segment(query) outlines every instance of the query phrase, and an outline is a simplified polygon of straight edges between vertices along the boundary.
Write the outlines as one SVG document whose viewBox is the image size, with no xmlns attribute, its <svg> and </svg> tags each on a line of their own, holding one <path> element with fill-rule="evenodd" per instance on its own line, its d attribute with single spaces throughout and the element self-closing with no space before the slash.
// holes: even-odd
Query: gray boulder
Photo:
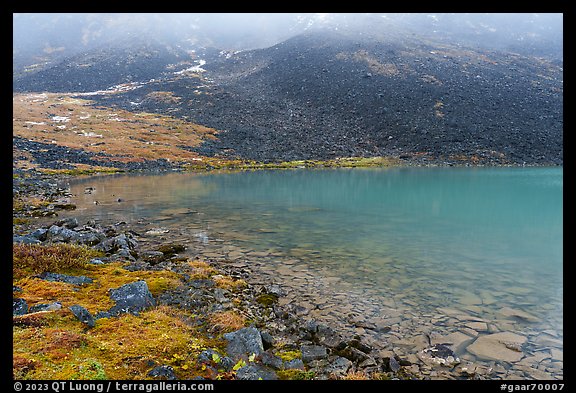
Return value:
<svg viewBox="0 0 576 393">
<path fill-rule="evenodd" d="M 308 363 L 314 360 L 324 359 L 328 356 L 326 347 L 317 345 L 303 345 L 300 347 L 302 354 L 302 359 L 304 363 Z"/>
<path fill-rule="evenodd" d="M 18 298 L 13 298 L 13 315 L 23 315 L 27 313 L 28 313 L 29 308 L 27 303 L 24 299 Z"/>
<path fill-rule="evenodd" d="M 63 274 L 47 272 L 44 272 L 34 277 L 36 277 L 47 281 L 58 282 L 62 282 L 75 285 L 83 285 L 92 283 L 94 281 L 90 278 L 85 276 L 72 276 Z"/>
<path fill-rule="evenodd" d="M 260 333 L 255 327 L 246 327 L 233 332 L 224 334 L 224 338 L 228 341 L 227 346 L 227 352 L 230 357 L 236 361 L 242 358 L 247 359 L 252 354 L 260 355 L 264 351 L 263 344 Z"/>
<path fill-rule="evenodd" d="M 156 305 L 156 301 L 150 292 L 145 281 L 139 281 L 127 284 L 126 284 L 118 288 L 109 290 L 111 299 L 115 301 L 116 305 L 109 310 L 110 315 L 118 315 L 122 313 L 129 313 L 136 314 L 141 311 Z"/>
<path fill-rule="evenodd" d="M 39 244 L 42 242 L 39 240 L 29 235 L 21 236 L 15 235 L 17 236 L 13 236 L 13 243 L 26 244 Z"/>
<path fill-rule="evenodd" d="M 95 324 L 94 318 L 90 312 L 85 308 L 79 305 L 74 305 L 69 307 L 69 308 L 76 318 L 89 327 L 92 328 L 96 325 Z"/>
<path fill-rule="evenodd" d="M 59 310 L 62 308 L 62 304 L 59 302 L 53 302 L 55 303 L 42 304 L 38 304 L 31 307 L 30 308 L 29 312 L 32 313 L 43 311 L 54 311 Z"/>
<path fill-rule="evenodd" d="M 177 379 L 172 366 L 166 365 L 161 365 L 163 366 L 158 366 L 151 370 L 147 375 L 151 377 L 156 378 L 168 380 L 175 380 Z"/>
<path fill-rule="evenodd" d="M 255 364 L 250 364 L 237 370 L 236 375 L 237 379 L 244 380 L 277 380 L 278 378 L 275 372 L 261 365 Z"/>
</svg>

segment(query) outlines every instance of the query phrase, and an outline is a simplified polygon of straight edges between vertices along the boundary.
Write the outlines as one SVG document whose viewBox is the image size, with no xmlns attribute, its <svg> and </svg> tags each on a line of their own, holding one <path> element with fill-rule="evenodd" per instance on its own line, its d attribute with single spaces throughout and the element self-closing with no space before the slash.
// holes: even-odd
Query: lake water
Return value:
<svg viewBox="0 0 576 393">
<path fill-rule="evenodd" d="M 304 317 L 341 325 L 388 350 L 412 355 L 432 343 L 450 343 L 462 359 L 492 367 L 503 377 L 562 378 L 563 372 L 563 172 L 561 168 L 394 168 L 390 169 L 340 169 L 263 171 L 234 173 L 182 174 L 98 177 L 76 181 L 70 185 L 79 209 L 69 214 L 108 222 L 122 220 L 143 225 L 143 230 L 160 227 L 172 230 L 164 238 L 187 242 L 213 257 L 229 260 L 252 269 L 265 282 L 276 282 L 288 291 L 280 302 L 302 304 Z M 521 359 L 500 359 L 471 346 L 478 338 L 500 332 L 511 332 L 526 338 L 521 349 Z M 84 194 L 85 187 L 94 187 L 92 194 Z"/>
</svg>

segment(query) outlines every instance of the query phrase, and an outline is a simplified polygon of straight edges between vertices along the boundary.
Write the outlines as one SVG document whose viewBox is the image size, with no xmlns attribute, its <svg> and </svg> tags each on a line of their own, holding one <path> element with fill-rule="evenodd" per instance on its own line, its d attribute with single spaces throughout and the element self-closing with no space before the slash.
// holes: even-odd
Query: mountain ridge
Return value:
<svg viewBox="0 0 576 393">
<path fill-rule="evenodd" d="M 166 56 L 165 45 L 156 58 L 145 51 L 141 58 L 162 60 L 155 63 L 142 61 L 149 71 L 140 80 L 156 79 L 140 88 L 113 95 L 94 95 L 97 105 L 116 106 L 123 109 L 167 113 L 219 130 L 217 141 L 206 141 L 197 151 L 206 155 L 269 161 L 365 156 L 406 156 L 425 155 L 438 160 L 452 159 L 456 156 L 474 157 L 480 162 L 520 164 L 562 164 L 563 68 L 549 60 L 502 51 L 471 48 L 439 42 L 413 34 L 396 33 L 383 42 L 381 32 L 366 34 L 314 29 L 267 48 L 236 52 L 225 52 L 212 49 L 181 51 L 181 56 Z M 35 77 L 48 83 L 35 85 L 48 89 L 58 88 L 59 79 L 39 72 Z M 154 92 L 169 92 L 174 99 L 164 102 L 147 98 Z M 22 79 L 15 82 L 15 90 L 25 90 L 35 84 Z M 130 67 L 117 67 L 122 71 L 113 82 L 126 81 L 125 74 L 130 74 Z M 126 53 L 113 51 L 117 64 Z M 71 78 L 65 78 L 63 90 L 70 89 Z M 87 74 L 79 72 L 77 78 L 88 78 Z M 102 78 L 92 77 L 93 81 L 104 82 Z"/>
</svg>

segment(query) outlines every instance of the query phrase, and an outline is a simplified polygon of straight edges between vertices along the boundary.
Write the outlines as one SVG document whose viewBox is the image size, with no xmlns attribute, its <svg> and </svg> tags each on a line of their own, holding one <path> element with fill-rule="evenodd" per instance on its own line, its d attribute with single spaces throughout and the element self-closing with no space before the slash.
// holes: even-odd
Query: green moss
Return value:
<svg viewBox="0 0 576 393">
<path fill-rule="evenodd" d="M 271 306 L 278 301 L 278 296 L 274 294 L 262 294 L 257 297 L 256 300 L 258 303 L 267 307 Z"/>
<path fill-rule="evenodd" d="M 72 169 L 50 169 L 40 168 L 39 171 L 49 175 L 60 175 L 73 176 L 90 175 L 102 173 L 113 173 L 124 172 L 123 170 L 116 168 L 110 167 L 105 168 L 83 169 L 78 168 Z"/>
<path fill-rule="evenodd" d="M 13 225 L 22 225 L 29 224 L 31 220 L 29 218 L 13 217 Z"/>
<path fill-rule="evenodd" d="M 294 369 L 288 370 L 281 370 L 276 372 L 280 380 L 310 380 L 314 379 L 315 375 L 314 371 L 306 371 Z"/>
<path fill-rule="evenodd" d="M 77 380 L 77 379 L 84 380 L 104 380 L 108 379 L 105 371 L 101 363 L 94 359 L 88 359 L 83 362 L 78 364 L 70 365 L 77 371 L 71 375 L 70 379 Z"/>
<path fill-rule="evenodd" d="M 299 350 L 282 350 L 284 351 L 279 351 L 276 355 L 280 357 L 283 361 L 290 361 L 294 359 L 301 359 L 302 355 L 301 351 Z"/>
</svg>

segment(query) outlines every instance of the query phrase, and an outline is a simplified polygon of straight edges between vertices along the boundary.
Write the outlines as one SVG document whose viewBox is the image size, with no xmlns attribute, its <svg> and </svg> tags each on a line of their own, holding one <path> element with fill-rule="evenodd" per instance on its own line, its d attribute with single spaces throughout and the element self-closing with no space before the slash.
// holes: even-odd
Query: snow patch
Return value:
<svg viewBox="0 0 576 393">
<path fill-rule="evenodd" d="M 69 122 L 70 120 L 70 118 L 65 116 L 54 116 L 50 119 L 56 122 Z"/>
<path fill-rule="evenodd" d="M 86 133 L 83 129 L 82 132 L 82 136 L 91 137 L 96 137 L 101 138 L 104 136 L 101 134 L 97 134 L 93 132 L 90 132 Z"/>
<path fill-rule="evenodd" d="M 56 127 L 59 129 L 66 129 L 66 126 L 64 125 L 60 125 Z"/>
<path fill-rule="evenodd" d="M 27 124 L 36 125 L 44 125 L 47 123 L 43 122 L 39 122 L 29 121 L 24 122 Z"/>
<path fill-rule="evenodd" d="M 180 71 L 174 72 L 174 74 L 179 75 L 187 73 L 203 72 L 207 71 L 201 67 L 206 64 L 206 61 L 202 59 L 199 59 L 201 60 L 197 60 L 198 64 L 194 66 Z"/>
</svg>

